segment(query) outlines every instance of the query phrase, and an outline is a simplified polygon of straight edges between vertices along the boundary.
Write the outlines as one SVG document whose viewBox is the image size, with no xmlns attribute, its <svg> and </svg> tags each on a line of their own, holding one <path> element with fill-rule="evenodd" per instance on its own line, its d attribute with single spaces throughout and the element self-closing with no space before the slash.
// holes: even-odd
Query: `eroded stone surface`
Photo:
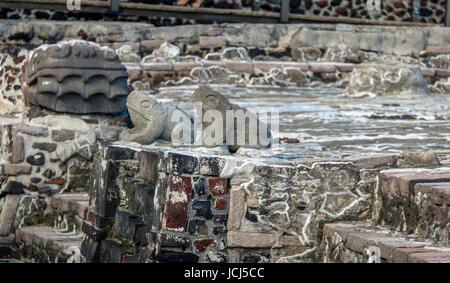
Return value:
<svg viewBox="0 0 450 283">
<path fill-rule="evenodd" d="M 367 95 L 371 96 L 376 95 L 380 96 L 387 95 L 425 95 L 429 94 L 426 82 L 421 72 L 420 68 L 406 65 L 390 64 L 379 64 L 375 65 L 361 65 L 354 69 L 349 79 L 349 83 L 346 88 L 346 93 L 356 96 Z"/>
<path fill-rule="evenodd" d="M 54 45 L 44 45 L 32 51 L 28 56 L 28 61 L 23 75 L 22 88 L 28 104 L 37 105 L 59 112 L 78 113 L 112 113 L 124 111 L 127 93 L 127 73 L 125 68 L 120 62 L 117 55 L 112 49 L 100 46 L 92 42 L 76 40 L 64 41 Z"/>
</svg>

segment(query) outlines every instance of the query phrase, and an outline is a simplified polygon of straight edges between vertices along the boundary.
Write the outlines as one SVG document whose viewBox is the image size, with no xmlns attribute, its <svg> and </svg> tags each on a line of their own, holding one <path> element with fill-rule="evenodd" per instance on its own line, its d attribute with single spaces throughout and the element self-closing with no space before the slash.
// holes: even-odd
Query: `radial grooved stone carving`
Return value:
<svg viewBox="0 0 450 283">
<path fill-rule="evenodd" d="M 27 62 L 24 67 L 24 73 L 22 79 L 22 90 L 25 96 L 27 104 L 38 105 L 54 111 L 80 114 L 91 113 L 114 113 L 124 111 L 128 94 L 127 87 L 127 74 L 126 69 L 121 63 L 117 55 L 112 49 L 98 45 L 92 42 L 76 40 L 62 41 L 53 45 L 43 45 L 34 50 L 29 54 Z"/>
</svg>

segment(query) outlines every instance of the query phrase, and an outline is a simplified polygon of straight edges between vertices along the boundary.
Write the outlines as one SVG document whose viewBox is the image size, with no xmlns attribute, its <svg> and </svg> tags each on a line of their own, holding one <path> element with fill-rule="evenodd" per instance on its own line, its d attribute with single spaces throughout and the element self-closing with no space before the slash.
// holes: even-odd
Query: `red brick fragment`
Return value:
<svg viewBox="0 0 450 283">
<path fill-rule="evenodd" d="M 226 191 L 227 183 L 227 179 L 222 178 L 218 177 L 208 178 L 209 189 L 212 195 L 224 195 Z"/>
</svg>

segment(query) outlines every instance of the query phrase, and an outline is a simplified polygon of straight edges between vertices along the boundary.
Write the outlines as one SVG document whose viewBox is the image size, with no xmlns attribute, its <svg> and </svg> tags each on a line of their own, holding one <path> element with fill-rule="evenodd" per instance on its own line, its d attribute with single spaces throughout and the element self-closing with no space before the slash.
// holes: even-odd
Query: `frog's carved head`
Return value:
<svg viewBox="0 0 450 283">
<path fill-rule="evenodd" d="M 133 91 L 128 97 L 126 104 L 132 120 L 135 125 L 140 123 L 136 120 L 144 120 L 151 121 L 156 120 L 163 119 L 167 116 L 166 109 L 160 103 L 151 97 L 145 94 L 145 92 L 139 91 Z"/>
</svg>

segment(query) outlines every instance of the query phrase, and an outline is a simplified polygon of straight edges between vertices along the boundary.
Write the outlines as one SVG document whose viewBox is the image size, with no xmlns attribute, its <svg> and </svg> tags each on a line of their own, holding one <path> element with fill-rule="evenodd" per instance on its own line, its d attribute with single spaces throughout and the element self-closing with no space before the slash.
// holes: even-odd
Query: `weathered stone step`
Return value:
<svg viewBox="0 0 450 283">
<path fill-rule="evenodd" d="M 323 260 L 326 262 L 381 262 L 404 263 L 450 263 L 450 248 L 436 246 L 429 241 L 425 242 L 413 237 L 406 237 L 398 232 L 391 232 L 391 230 L 380 226 L 372 226 L 366 223 L 334 223 L 324 225 L 324 236 L 321 244 L 321 248 L 323 252 Z"/>
<path fill-rule="evenodd" d="M 445 245 L 450 246 L 450 168 L 440 168 L 438 169 L 404 169 L 388 170 L 380 172 L 380 191 L 381 203 L 378 223 L 389 225 L 396 230 L 419 236 Z"/>
<path fill-rule="evenodd" d="M 431 199 L 440 202 L 444 200 L 449 200 L 449 188 L 448 184 L 450 181 L 450 168 L 426 169 L 418 169 L 413 168 L 409 169 L 393 169 L 380 172 L 380 179 L 381 189 L 383 193 L 388 193 L 394 196 L 398 196 L 407 197 L 417 192 L 427 193 Z M 436 185 L 440 183 L 442 185 Z"/>
<path fill-rule="evenodd" d="M 23 227 L 18 230 L 17 239 L 20 243 L 20 249 L 24 261 L 41 262 L 49 262 L 53 263 L 60 262 L 81 262 L 80 250 L 83 234 L 63 233 L 58 232 L 58 230 L 51 227 L 41 226 L 30 226 L 28 227 Z"/>
</svg>

